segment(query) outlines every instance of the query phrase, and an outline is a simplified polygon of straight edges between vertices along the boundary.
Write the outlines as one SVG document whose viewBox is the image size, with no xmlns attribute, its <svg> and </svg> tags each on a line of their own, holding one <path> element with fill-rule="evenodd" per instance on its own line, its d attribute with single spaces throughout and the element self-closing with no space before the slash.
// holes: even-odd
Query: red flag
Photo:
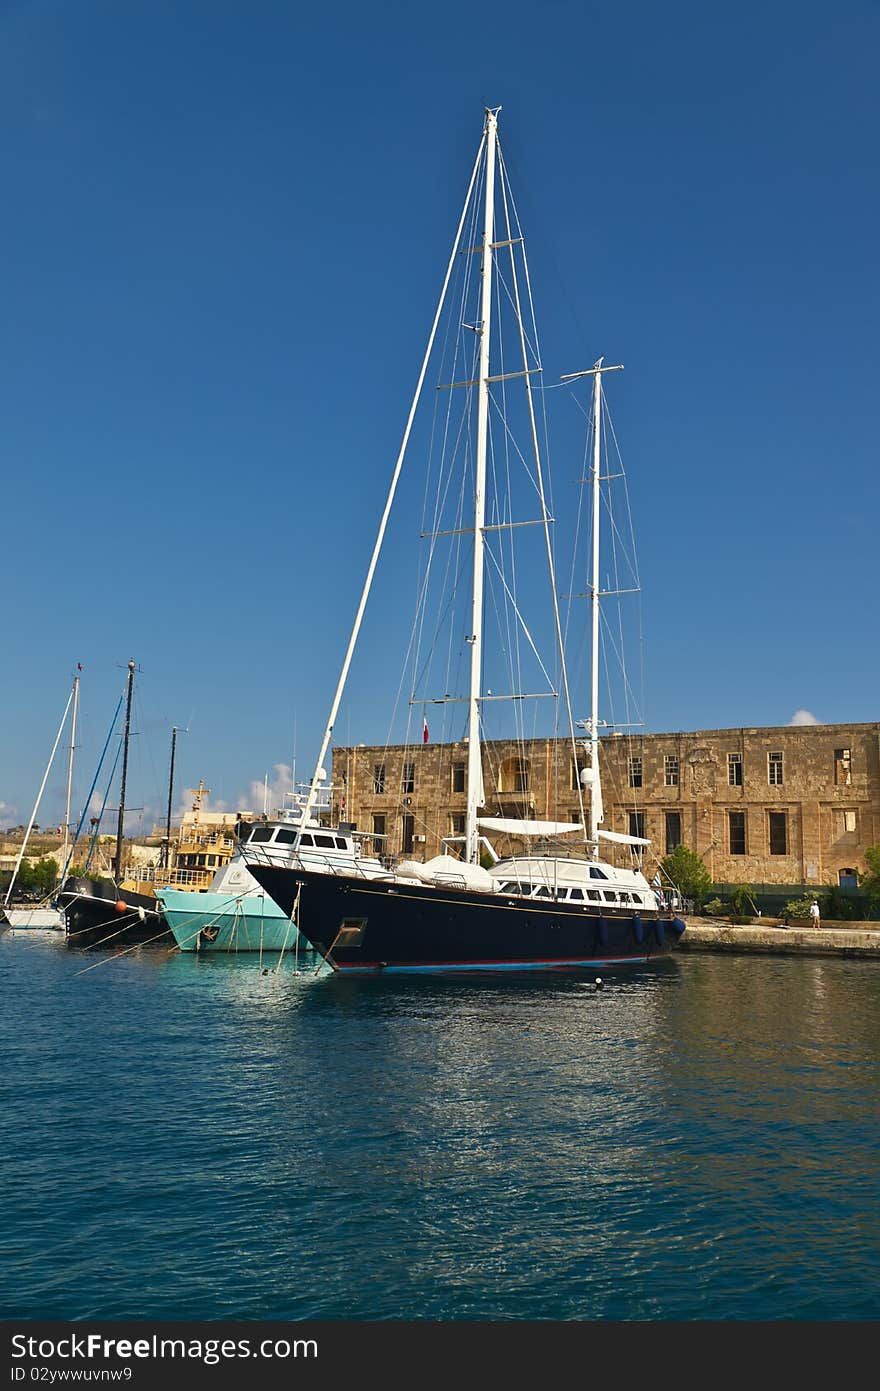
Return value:
<svg viewBox="0 0 880 1391">
<path fill-rule="evenodd" d="M 423 717 L 423 743 L 427 743 L 429 738 L 429 734 L 427 721 L 425 717 Z"/>
</svg>

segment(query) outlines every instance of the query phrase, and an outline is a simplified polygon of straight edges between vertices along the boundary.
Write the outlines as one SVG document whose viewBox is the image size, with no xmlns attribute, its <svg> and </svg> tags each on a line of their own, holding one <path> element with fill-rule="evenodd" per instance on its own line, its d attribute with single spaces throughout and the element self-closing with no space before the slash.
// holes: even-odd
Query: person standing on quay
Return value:
<svg viewBox="0 0 880 1391">
<path fill-rule="evenodd" d="M 809 909 L 811 924 L 814 928 L 819 928 L 820 924 L 820 911 L 818 903 L 814 898 Z"/>
</svg>

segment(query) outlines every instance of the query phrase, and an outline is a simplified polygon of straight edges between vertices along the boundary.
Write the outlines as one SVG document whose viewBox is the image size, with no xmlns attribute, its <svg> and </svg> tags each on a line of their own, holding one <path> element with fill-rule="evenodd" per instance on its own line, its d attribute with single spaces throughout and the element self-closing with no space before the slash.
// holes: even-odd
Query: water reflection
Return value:
<svg viewBox="0 0 880 1391">
<path fill-rule="evenodd" d="M 9 1231 L 11 1314 L 34 1317 L 453 1318 L 874 1318 L 869 1294 L 879 1275 L 878 967 L 857 961 L 681 956 L 655 967 L 603 973 L 604 989 L 580 976 L 338 978 L 304 969 L 290 958 L 265 976 L 252 959 L 136 952 L 81 975 L 80 956 L 1 940 L 0 963 L 7 1009 L 0 1028 L 16 1063 L 0 1071 L 4 1154 L 20 1181 Z"/>
</svg>

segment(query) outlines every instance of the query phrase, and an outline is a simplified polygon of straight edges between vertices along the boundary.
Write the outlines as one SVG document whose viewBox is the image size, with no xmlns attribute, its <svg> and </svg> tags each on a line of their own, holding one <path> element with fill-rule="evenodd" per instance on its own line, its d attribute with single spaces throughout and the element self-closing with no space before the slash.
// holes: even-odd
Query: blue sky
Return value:
<svg viewBox="0 0 880 1391">
<path fill-rule="evenodd" d="M 131 803 L 161 809 L 172 724 L 190 726 L 179 746 L 179 787 L 206 780 L 215 799 L 234 806 L 279 762 L 309 772 L 335 682 L 487 104 L 502 104 L 501 134 L 528 246 L 548 382 L 602 354 L 627 366 L 608 390 L 628 472 L 644 592 L 646 728 L 656 730 L 787 723 L 799 709 L 825 722 L 875 720 L 879 649 L 875 621 L 878 49 L 880 6 L 875 0 L 738 5 L 556 2 L 498 7 L 339 4 L 322 10 L 262 0 L 250 4 L 27 0 L 0 4 L 3 312 L 0 321 L 4 622 L 0 726 L 0 826 L 28 816 L 76 662 L 84 664 L 77 787 L 86 792 L 130 656 L 140 664 Z M 379 613 L 335 730 L 340 743 L 383 739 L 389 680 Z M 60 816 L 64 775 L 60 759 L 41 820 Z M 376 596 L 411 583 L 400 569 Z"/>
</svg>

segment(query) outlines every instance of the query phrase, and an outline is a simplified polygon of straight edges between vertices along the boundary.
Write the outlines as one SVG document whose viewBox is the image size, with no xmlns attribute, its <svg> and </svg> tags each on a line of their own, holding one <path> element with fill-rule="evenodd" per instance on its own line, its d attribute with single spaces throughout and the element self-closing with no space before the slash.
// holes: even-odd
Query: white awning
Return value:
<svg viewBox="0 0 880 1391">
<path fill-rule="evenodd" d="M 621 833 L 617 833 L 609 830 L 599 829 L 597 833 L 599 837 L 609 841 L 623 844 L 647 846 L 651 844 L 649 839 L 636 837 Z"/>
<path fill-rule="evenodd" d="M 526 836 L 546 836 L 566 834 L 574 832 L 582 832 L 585 828 L 580 824 L 538 820 L 520 820 L 505 818 L 478 818 L 478 825 L 481 829 L 503 833 Z"/>
</svg>

